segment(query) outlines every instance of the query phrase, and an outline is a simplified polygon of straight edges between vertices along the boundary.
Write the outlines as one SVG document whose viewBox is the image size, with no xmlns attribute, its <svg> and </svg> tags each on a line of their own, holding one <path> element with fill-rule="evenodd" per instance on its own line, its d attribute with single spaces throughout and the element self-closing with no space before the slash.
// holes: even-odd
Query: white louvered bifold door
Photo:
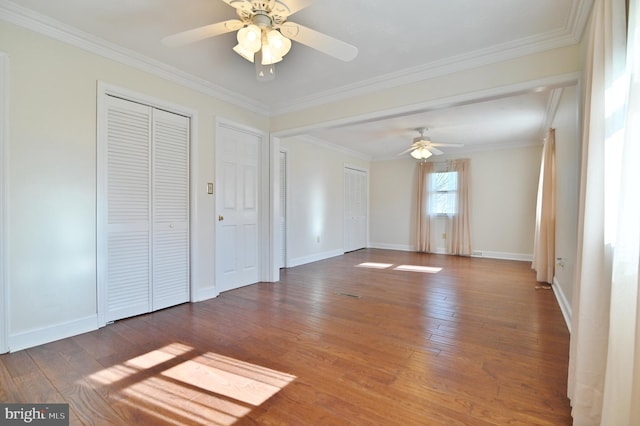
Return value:
<svg viewBox="0 0 640 426">
<path fill-rule="evenodd" d="M 154 110 L 153 131 L 153 173 L 152 212 L 153 216 L 152 297 L 152 309 L 156 310 L 188 301 L 189 297 L 189 163 L 189 118 L 160 110 Z"/>
<path fill-rule="evenodd" d="M 152 108 L 112 97 L 107 97 L 106 149 L 106 227 L 106 241 L 106 245 L 105 298 L 105 320 L 110 321 L 148 312 L 150 308 L 150 261 L 151 253 L 150 216 L 150 196 L 151 156 L 150 149 Z"/>
<path fill-rule="evenodd" d="M 189 293 L 189 118 L 111 96 L 106 96 L 105 146 L 99 146 L 99 186 L 104 203 L 99 202 L 98 227 L 99 282 L 104 300 L 101 304 L 106 322 L 149 312 L 188 301 Z"/>
</svg>

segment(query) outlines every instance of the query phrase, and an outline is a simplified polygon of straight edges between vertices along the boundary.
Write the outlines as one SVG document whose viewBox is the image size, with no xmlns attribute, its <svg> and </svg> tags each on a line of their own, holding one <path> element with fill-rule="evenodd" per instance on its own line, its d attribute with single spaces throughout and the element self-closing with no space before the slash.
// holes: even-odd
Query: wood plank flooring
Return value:
<svg viewBox="0 0 640 426">
<path fill-rule="evenodd" d="M 146 425 L 179 424 L 226 425 L 571 425 L 570 409 L 566 394 L 569 334 L 552 291 L 538 288 L 529 263 L 368 249 L 282 271 L 279 283 L 260 283 L 221 294 L 218 298 L 119 321 L 96 331 L 0 357 L 0 400 L 4 402 L 68 402 L 71 425 Z M 400 265 L 409 265 L 409 270 L 396 270 Z"/>
</svg>

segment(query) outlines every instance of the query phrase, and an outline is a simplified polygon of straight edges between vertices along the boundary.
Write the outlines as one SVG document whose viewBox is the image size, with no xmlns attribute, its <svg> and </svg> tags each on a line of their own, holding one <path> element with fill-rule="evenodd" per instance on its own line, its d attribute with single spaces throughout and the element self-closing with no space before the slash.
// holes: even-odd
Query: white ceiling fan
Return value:
<svg viewBox="0 0 640 426">
<path fill-rule="evenodd" d="M 257 79 L 265 81 L 272 80 L 275 76 L 274 64 L 281 61 L 291 48 L 291 40 L 295 41 L 346 62 L 353 60 L 358 55 L 358 49 L 352 45 L 296 23 L 287 20 L 289 16 L 312 4 L 314 0 L 221 0 L 236 9 L 239 19 L 232 19 L 196 28 L 165 37 L 162 41 L 166 46 L 179 46 L 184 45 L 237 30 L 238 44 L 232 49 L 247 60 L 256 64 Z"/>
<path fill-rule="evenodd" d="M 436 147 L 463 147 L 463 144 L 458 144 L 436 143 L 432 142 L 430 138 L 423 134 L 429 129 L 423 126 L 422 128 L 414 129 L 419 132 L 420 136 L 414 138 L 411 146 L 398 155 L 402 155 L 408 152 L 411 152 L 411 156 L 419 160 L 425 160 L 433 155 L 441 155 L 444 153 Z"/>
</svg>

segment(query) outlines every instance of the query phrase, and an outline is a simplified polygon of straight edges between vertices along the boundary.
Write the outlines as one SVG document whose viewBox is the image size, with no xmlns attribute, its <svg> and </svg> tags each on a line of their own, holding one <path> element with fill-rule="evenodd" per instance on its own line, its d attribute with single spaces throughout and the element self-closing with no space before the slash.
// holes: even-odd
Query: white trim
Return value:
<svg viewBox="0 0 640 426">
<path fill-rule="evenodd" d="M 9 295 L 9 284 L 8 264 L 9 251 L 8 200 L 8 185 L 9 151 L 8 143 L 9 139 L 9 69 L 8 56 L 4 53 L 0 51 L 0 353 L 8 352 L 9 348 L 7 336 L 9 332 L 9 305 L 8 301 Z"/>
<path fill-rule="evenodd" d="M 98 328 L 96 315 L 92 315 L 83 318 L 56 324 L 11 335 L 9 337 L 10 344 L 9 344 L 11 352 L 13 352 L 28 348 L 63 339 L 95 330 Z"/>
<path fill-rule="evenodd" d="M 284 243 L 285 251 L 284 267 L 289 266 L 288 255 L 286 249 L 289 245 L 288 236 L 288 220 L 285 219 L 285 235 L 287 240 L 283 242 L 281 238 L 279 219 L 280 215 L 280 184 L 282 177 L 280 174 L 280 152 L 288 154 L 288 150 L 280 147 L 280 139 L 271 135 L 270 140 L 269 154 L 270 158 L 270 218 L 269 230 L 270 234 L 270 247 L 271 253 L 269 265 L 269 274 L 266 281 L 273 282 L 277 282 L 280 278 L 280 269 L 278 260 L 281 246 Z M 285 199 L 289 200 L 289 167 L 288 156 L 285 165 Z M 289 204 L 288 200 L 285 206 L 285 218 L 290 218 Z"/>
<path fill-rule="evenodd" d="M 189 256 L 190 302 L 201 296 L 194 286 L 200 281 L 197 267 L 199 254 L 199 235 L 197 231 L 197 212 L 196 208 L 201 195 L 197 188 L 197 169 L 194 155 L 197 155 L 199 145 L 198 132 L 198 111 L 187 107 L 146 95 L 121 87 L 98 81 L 97 86 L 97 115 L 96 152 L 97 156 L 96 203 L 97 214 L 96 235 L 105 235 L 106 230 L 104 226 L 106 222 L 102 216 L 105 212 L 104 203 L 106 199 L 107 190 L 100 174 L 101 170 L 106 170 L 106 166 L 103 162 L 106 158 L 106 152 L 100 150 L 106 150 L 106 102 L 107 96 L 114 96 L 184 116 L 189 118 L 190 126 L 190 156 L 188 160 L 189 166 L 189 237 L 190 241 Z M 106 274 L 106 266 L 103 260 L 106 247 L 99 244 L 101 238 L 97 238 L 96 247 L 97 288 L 97 323 L 99 327 L 105 326 L 107 322 L 105 318 L 106 308 L 106 289 L 104 285 Z"/>
<path fill-rule="evenodd" d="M 562 313 L 566 324 L 569 331 L 571 334 L 572 310 L 571 305 L 568 301 L 556 277 L 554 277 L 553 282 L 552 289 L 557 300 Z"/>
<path fill-rule="evenodd" d="M 280 115 L 346 99 L 364 95 L 453 73 L 480 67 L 579 43 L 591 10 L 592 0 L 572 0 L 570 17 L 574 19 L 568 21 L 563 29 L 542 35 L 515 40 L 467 53 L 446 58 L 413 68 L 406 69 L 380 76 L 353 84 L 339 87 L 317 94 L 295 99 L 290 99 L 279 104 L 275 104 L 271 109 L 271 115 Z"/>
<path fill-rule="evenodd" d="M 532 254 L 501 252 L 474 250 L 473 251 L 471 257 L 484 258 L 496 259 L 501 260 L 506 260 L 525 261 L 530 262 L 534 259 Z"/>
<path fill-rule="evenodd" d="M 369 244 L 369 248 L 378 249 L 403 251 L 414 252 L 418 250 L 415 246 L 396 244 L 380 243 L 372 242 Z"/>
<path fill-rule="evenodd" d="M 373 158 L 365 154 L 338 146 L 318 138 L 311 137 L 305 134 L 322 128 L 344 126 L 386 119 L 396 116 L 409 115 L 458 106 L 487 101 L 498 98 L 529 93 L 545 89 L 549 89 L 578 84 L 582 75 L 578 72 L 573 72 L 520 83 L 492 88 L 474 92 L 470 92 L 443 98 L 430 100 L 408 105 L 401 106 L 379 111 L 325 121 L 295 128 L 281 130 L 274 132 L 274 136 L 283 137 L 297 136 L 306 141 L 312 143 L 369 161 L 398 160 L 397 156 L 390 158 Z M 476 151 L 506 149 L 536 145 L 540 145 L 542 141 L 512 141 L 508 144 L 492 144 L 477 148 Z M 470 152 L 468 146 L 463 152 Z"/>
<path fill-rule="evenodd" d="M 294 267 L 299 266 L 310 263 L 327 259 L 339 256 L 344 255 L 343 248 L 338 250 L 334 250 L 301 257 L 290 259 L 288 267 Z"/>
</svg>

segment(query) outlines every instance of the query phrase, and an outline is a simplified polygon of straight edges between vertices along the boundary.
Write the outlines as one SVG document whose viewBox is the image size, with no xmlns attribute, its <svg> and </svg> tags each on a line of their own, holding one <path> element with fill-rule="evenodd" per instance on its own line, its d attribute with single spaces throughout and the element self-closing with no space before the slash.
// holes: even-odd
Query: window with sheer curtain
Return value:
<svg viewBox="0 0 640 426">
<path fill-rule="evenodd" d="M 419 252 L 431 252 L 431 232 L 432 226 L 431 221 L 439 217 L 446 219 L 446 236 L 448 234 L 446 252 L 450 254 L 467 256 L 471 255 L 469 204 L 470 180 L 470 160 L 466 159 L 449 160 L 444 164 L 438 164 L 439 171 L 434 170 L 434 163 L 428 162 L 419 163 L 418 184 L 418 203 L 417 246 Z"/>
<path fill-rule="evenodd" d="M 458 174 L 456 171 L 449 171 L 445 172 L 434 172 L 429 175 L 429 216 L 446 215 L 453 215 L 457 213 Z"/>
</svg>

